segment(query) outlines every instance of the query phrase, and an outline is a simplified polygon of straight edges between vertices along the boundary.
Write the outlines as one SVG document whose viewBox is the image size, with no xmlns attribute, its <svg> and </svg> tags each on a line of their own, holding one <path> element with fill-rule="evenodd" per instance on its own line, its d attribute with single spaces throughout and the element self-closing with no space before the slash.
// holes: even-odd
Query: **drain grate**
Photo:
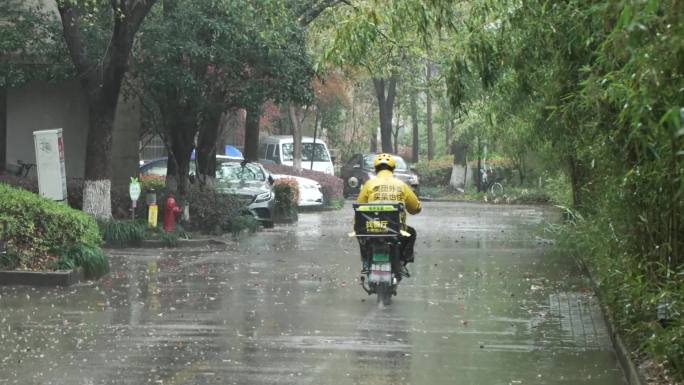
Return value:
<svg viewBox="0 0 684 385">
<path fill-rule="evenodd" d="M 576 348 L 582 350 L 608 350 L 612 349 L 609 335 L 603 319 L 600 306 L 596 297 L 592 293 L 570 292 L 561 292 L 549 295 L 549 318 L 558 322 L 560 343 L 565 347 Z"/>
</svg>

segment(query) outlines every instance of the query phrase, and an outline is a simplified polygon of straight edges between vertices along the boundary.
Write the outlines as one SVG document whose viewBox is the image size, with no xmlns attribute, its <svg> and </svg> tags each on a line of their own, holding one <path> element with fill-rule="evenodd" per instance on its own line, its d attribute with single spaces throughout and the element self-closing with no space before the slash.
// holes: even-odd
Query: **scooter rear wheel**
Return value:
<svg viewBox="0 0 684 385">
<path fill-rule="evenodd" d="M 391 305 L 392 299 L 393 291 L 391 287 L 386 285 L 379 285 L 376 290 L 378 303 L 382 303 L 385 307 Z"/>
</svg>

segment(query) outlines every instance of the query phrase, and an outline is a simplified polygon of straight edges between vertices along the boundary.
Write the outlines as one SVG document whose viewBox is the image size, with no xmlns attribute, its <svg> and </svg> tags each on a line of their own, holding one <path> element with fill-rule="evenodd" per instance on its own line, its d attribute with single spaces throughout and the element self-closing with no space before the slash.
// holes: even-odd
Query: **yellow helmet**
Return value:
<svg viewBox="0 0 684 385">
<path fill-rule="evenodd" d="M 384 164 L 391 168 L 393 170 L 394 170 L 396 166 L 396 162 L 394 158 L 391 154 L 386 153 L 383 153 L 376 155 L 373 161 L 374 168 L 378 168 L 378 166 Z"/>
</svg>

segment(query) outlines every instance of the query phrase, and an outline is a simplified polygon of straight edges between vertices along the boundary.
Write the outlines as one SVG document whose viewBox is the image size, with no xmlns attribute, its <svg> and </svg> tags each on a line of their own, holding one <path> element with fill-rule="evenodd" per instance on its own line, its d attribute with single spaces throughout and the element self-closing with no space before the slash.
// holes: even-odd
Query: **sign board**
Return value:
<svg viewBox="0 0 684 385">
<path fill-rule="evenodd" d="M 136 202 L 139 198 L 141 194 L 141 186 L 137 179 L 138 178 L 131 178 L 131 181 L 129 185 L 129 195 L 131 200 Z"/>
<path fill-rule="evenodd" d="M 36 157 L 36 166 L 38 178 L 38 184 L 40 195 L 52 200 L 63 201 L 67 200 L 67 189 L 62 128 L 49 130 L 35 131 L 33 132 Z"/>
</svg>

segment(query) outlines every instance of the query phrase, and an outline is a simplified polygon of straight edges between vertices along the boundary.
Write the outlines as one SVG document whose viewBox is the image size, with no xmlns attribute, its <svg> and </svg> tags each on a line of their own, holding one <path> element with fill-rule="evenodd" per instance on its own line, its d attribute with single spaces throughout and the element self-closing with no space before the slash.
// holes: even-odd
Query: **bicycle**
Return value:
<svg viewBox="0 0 684 385">
<path fill-rule="evenodd" d="M 502 184 L 499 182 L 504 179 L 498 175 L 497 177 L 491 168 L 489 170 L 481 169 L 481 190 L 485 191 L 494 196 L 502 195 L 504 190 Z"/>
<path fill-rule="evenodd" d="M 17 164 L 7 164 L 5 168 L 8 173 L 12 175 L 24 178 L 28 177 L 28 175 L 32 168 L 37 165 L 33 163 L 26 163 L 21 160 L 17 160 Z"/>
<path fill-rule="evenodd" d="M 502 184 L 498 182 L 495 182 L 491 184 L 488 190 L 490 194 L 495 196 L 500 195 L 502 195 L 504 190 Z"/>
</svg>

